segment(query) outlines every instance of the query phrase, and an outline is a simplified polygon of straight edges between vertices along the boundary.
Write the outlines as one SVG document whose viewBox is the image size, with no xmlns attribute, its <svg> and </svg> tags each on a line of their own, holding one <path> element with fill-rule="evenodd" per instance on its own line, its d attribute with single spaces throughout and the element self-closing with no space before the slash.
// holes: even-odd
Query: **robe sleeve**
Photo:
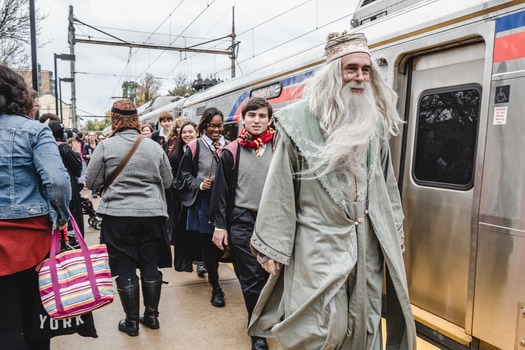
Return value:
<svg viewBox="0 0 525 350">
<path fill-rule="evenodd" d="M 289 264 L 294 245 L 296 229 L 296 186 L 294 179 L 295 170 L 293 164 L 295 152 L 290 140 L 284 133 L 279 133 L 269 169 L 262 195 L 254 232 L 251 241 L 252 252 L 255 254 L 259 253 L 285 265 Z"/>
<path fill-rule="evenodd" d="M 199 190 L 199 185 L 197 182 L 197 180 L 193 174 L 194 165 L 193 163 L 197 158 L 194 159 L 192 155 L 191 149 L 187 147 L 183 156 L 180 163 L 175 183 L 175 187 L 178 191 L 179 197 L 183 206 L 187 207 L 191 207 L 195 202 L 197 198 Z"/>
<path fill-rule="evenodd" d="M 162 156 L 163 160 L 162 158 L 160 169 L 161 177 L 163 181 L 163 185 L 165 189 L 167 189 L 171 187 L 172 181 L 173 180 L 172 171 L 169 160 L 165 152 Z"/>
<path fill-rule="evenodd" d="M 229 204 L 232 203 L 234 170 L 233 167 L 233 154 L 228 150 L 224 150 L 220 158 L 216 172 L 212 190 L 212 194 L 210 208 L 210 223 L 217 228 L 225 229 L 229 226 L 227 221 L 228 213 L 231 209 Z"/>
<path fill-rule="evenodd" d="M 402 252 L 404 253 L 405 249 L 403 223 L 404 217 L 402 209 L 402 205 L 397 181 L 394 172 L 392 164 L 390 147 L 387 140 L 381 140 L 381 164 L 383 171 L 383 177 L 384 175 L 388 196 L 394 216 L 398 237 Z"/>
</svg>

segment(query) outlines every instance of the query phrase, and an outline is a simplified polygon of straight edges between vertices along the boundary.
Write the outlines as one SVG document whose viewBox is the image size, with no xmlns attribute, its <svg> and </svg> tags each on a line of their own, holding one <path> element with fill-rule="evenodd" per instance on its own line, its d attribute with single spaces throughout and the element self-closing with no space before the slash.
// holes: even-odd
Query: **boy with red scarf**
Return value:
<svg viewBox="0 0 525 350">
<path fill-rule="evenodd" d="M 212 195 L 210 213 L 210 222 L 215 226 L 213 241 L 221 251 L 229 247 L 235 271 L 241 285 L 249 320 L 260 293 L 267 280 L 268 275 L 257 261 L 250 249 L 250 239 L 253 233 L 256 218 L 260 200 L 273 152 L 273 142 L 274 131 L 270 126 L 272 114 L 272 107 L 264 98 L 251 98 L 242 109 L 242 119 L 244 126 L 237 140 L 231 143 L 223 149 L 215 177 Z M 265 338 L 252 337 L 252 350 L 259 350 L 268 349 Z"/>
</svg>

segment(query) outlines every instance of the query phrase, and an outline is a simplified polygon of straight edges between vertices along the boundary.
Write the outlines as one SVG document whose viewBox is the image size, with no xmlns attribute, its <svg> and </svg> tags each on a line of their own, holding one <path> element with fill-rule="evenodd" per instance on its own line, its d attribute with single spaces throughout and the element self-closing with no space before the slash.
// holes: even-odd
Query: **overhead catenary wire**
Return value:
<svg viewBox="0 0 525 350">
<path fill-rule="evenodd" d="M 236 34 L 237 38 L 248 32 L 252 31 L 252 44 L 254 43 L 253 36 L 253 30 L 270 22 L 277 19 L 282 16 L 301 7 L 306 4 L 314 0 L 307 0 L 289 9 L 285 10 L 278 14 L 240 33 L 241 34 Z M 207 35 L 230 13 L 230 11 L 226 12 L 208 32 Z M 164 76 L 169 76 L 173 72 L 180 62 L 179 62 Z M 188 60 L 199 55 L 198 53 L 184 59 Z M 237 67 L 241 70 L 241 74 L 244 74 L 240 66 L 238 61 L 236 60 Z M 223 70 L 213 73 L 216 74 L 219 72 L 228 71 L 232 69 L 230 68 Z M 212 46 L 212 48 L 216 48 L 219 44 Z M 253 57 L 256 57 L 255 53 Z"/>
<path fill-rule="evenodd" d="M 172 45 L 177 39 L 181 37 L 184 32 L 211 6 L 216 0 L 214 0 L 206 6 L 193 20 L 189 23 L 175 39 L 171 41 L 169 45 Z M 155 58 L 153 62 L 152 62 L 143 70 L 141 74 L 138 75 L 138 80 L 161 56 L 167 51 L 163 50 L 162 50 L 160 54 Z"/>
<path fill-rule="evenodd" d="M 116 89 L 118 88 L 126 71 L 133 56 L 139 49 L 137 48 L 133 53 L 130 47 L 130 52 L 128 56 L 128 59 L 124 68 L 113 90 L 112 94 L 114 94 Z M 185 0 L 181 0 L 181 1 L 171 12 L 148 37 L 145 42 L 150 39 L 172 15 L 180 6 Z M 100 32 L 105 34 L 117 40 L 122 42 L 127 43 L 126 41 L 119 38 L 85 23 L 84 23 L 76 18 L 74 20 L 79 23 Z M 110 101 L 108 101 L 105 106 L 105 110 L 106 109 Z"/>
<path fill-rule="evenodd" d="M 241 61 L 236 60 L 236 64 L 243 75 L 244 73 L 241 68 L 241 64 L 259 57 L 269 52 L 315 32 L 353 15 L 353 12 L 352 12 L 319 26 L 317 15 L 316 18 L 315 28 L 309 31 L 290 39 L 269 48 L 261 52 L 255 54 L 255 50 L 254 29 L 255 29 L 277 19 L 282 16 L 295 10 L 314 0 L 307 0 L 289 9 L 285 10 L 277 15 L 258 24 L 244 31 L 237 35 L 237 38 L 242 35 L 251 32 L 252 38 L 252 46 L 253 48 L 252 55 L 253 56 Z M 271 63 L 261 67 L 254 68 L 253 71 L 272 66 L 273 65 L 278 64 L 284 60 L 294 57 L 316 48 L 324 44 L 324 42 L 301 50 L 291 55 L 285 57 L 277 62 Z M 230 71 L 230 67 L 222 69 L 208 75 L 220 76 L 223 73 Z M 169 71 L 168 76 L 176 69 L 180 62 L 179 62 Z M 184 59 L 188 60 L 195 57 L 200 54 L 199 53 L 195 54 Z M 316 3 L 316 11 L 318 11 L 317 2 Z M 217 45 L 211 47 L 215 48 Z"/>
<path fill-rule="evenodd" d="M 286 41 L 269 48 L 255 55 L 244 60 L 238 62 L 239 64 L 244 63 L 264 54 L 271 51 L 300 38 L 310 34 L 316 31 L 335 23 L 353 15 L 353 12 L 343 16 L 336 19 L 325 24 L 320 26 L 316 25 L 316 28 L 295 37 Z M 276 62 L 266 65 L 262 67 L 258 67 L 253 70 L 258 70 L 264 68 L 269 67 L 273 65 L 281 63 L 283 60 L 292 58 L 303 53 L 314 49 L 319 46 L 324 45 L 324 42 L 311 47 L 307 48 L 297 53 L 288 56 Z M 223 72 L 226 72 L 230 70 L 230 68 L 226 68 L 221 70 L 214 73 L 215 74 L 219 74 Z"/>
<path fill-rule="evenodd" d="M 238 34 L 237 35 L 237 36 L 241 36 L 246 33 L 265 24 L 278 18 L 302 6 L 312 1 L 313 0 L 308 0 L 304 2 L 285 11 L 284 11 L 277 15 L 269 19 L 262 22 L 257 25 L 242 32 Z"/>
</svg>

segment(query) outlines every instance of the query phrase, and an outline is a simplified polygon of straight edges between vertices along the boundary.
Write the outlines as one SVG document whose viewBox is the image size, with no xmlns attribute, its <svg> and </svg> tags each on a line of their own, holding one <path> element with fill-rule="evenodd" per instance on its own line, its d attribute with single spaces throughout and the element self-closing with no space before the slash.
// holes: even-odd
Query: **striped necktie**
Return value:
<svg viewBox="0 0 525 350">
<path fill-rule="evenodd" d="M 221 154 L 221 146 L 219 141 L 213 141 L 212 144 L 214 146 L 218 156 L 222 155 Z"/>
</svg>

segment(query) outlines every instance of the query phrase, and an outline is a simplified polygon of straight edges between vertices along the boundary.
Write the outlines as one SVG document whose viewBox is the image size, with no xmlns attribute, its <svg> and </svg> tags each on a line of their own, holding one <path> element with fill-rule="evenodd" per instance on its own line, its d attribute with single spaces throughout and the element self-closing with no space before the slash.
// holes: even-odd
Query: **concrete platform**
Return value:
<svg viewBox="0 0 525 350">
<path fill-rule="evenodd" d="M 76 350 L 109 349 L 113 350 L 142 349 L 154 350 L 159 349 L 188 350 L 199 349 L 214 350 L 249 350 L 251 345 L 250 340 L 246 333 L 247 317 L 240 287 L 233 270 L 229 264 L 221 264 L 219 270 L 221 286 L 224 291 L 226 304 L 225 308 L 215 308 L 210 304 L 211 288 L 206 279 L 198 277 L 196 273 L 175 272 L 172 268 L 161 269 L 168 284 L 163 285 L 159 311 L 160 330 L 152 330 L 141 325 L 139 337 L 130 337 L 118 331 L 117 324 L 124 315 L 117 293 L 113 303 L 93 313 L 99 338 L 84 338 L 75 334 L 53 338 L 50 345 L 53 350 Z M 86 240 L 89 245 L 98 243 L 99 231 L 89 226 L 85 215 Z M 439 349 L 418 338 L 418 349 Z M 276 339 L 269 339 L 270 349 L 275 350 L 281 349 Z M 84 196 L 90 196 L 87 191 L 82 191 Z M 94 205 L 97 206 L 98 200 L 94 199 Z"/>
</svg>

